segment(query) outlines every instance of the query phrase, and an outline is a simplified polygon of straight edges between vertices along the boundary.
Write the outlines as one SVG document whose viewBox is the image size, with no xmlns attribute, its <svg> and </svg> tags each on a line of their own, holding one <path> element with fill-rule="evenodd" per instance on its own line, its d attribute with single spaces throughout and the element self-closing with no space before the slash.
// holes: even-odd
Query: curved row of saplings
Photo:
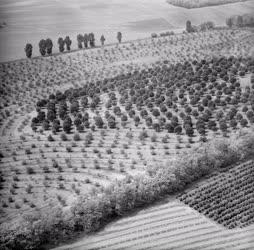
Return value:
<svg viewBox="0 0 254 250">
<path fill-rule="evenodd" d="M 113 184 L 99 193 L 86 194 L 82 199 L 82 197 L 67 211 L 50 209 L 39 212 L 34 216 L 27 216 L 17 224 L 13 225 L 5 225 L 0 228 L 0 246 L 4 249 L 37 249 L 43 244 L 66 240 L 76 232 L 90 233 L 97 230 L 110 221 L 127 213 L 134 209 L 139 208 L 156 201 L 162 197 L 169 194 L 174 194 L 185 189 L 187 185 L 214 171 L 237 162 L 246 160 L 253 155 L 254 145 L 254 139 L 252 134 L 248 134 L 235 140 L 233 144 L 228 141 L 220 143 L 208 148 L 203 146 L 197 151 L 193 151 L 189 154 L 183 156 L 171 166 L 160 166 L 148 176 L 137 176 L 131 179 L 122 180 Z M 225 151 L 220 151 L 222 147 Z"/>
</svg>

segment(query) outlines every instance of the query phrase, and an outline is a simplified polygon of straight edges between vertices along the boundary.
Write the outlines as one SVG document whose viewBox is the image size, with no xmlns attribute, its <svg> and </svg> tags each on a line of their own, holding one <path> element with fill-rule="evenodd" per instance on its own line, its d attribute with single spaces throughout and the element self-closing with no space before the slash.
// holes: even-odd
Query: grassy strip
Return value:
<svg viewBox="0 0 254 250">
<path fill-rule="evenodd" d="M 42 245 L 62 241 L 70 238 L 78 232 L 90 233 L 97 230 L 114 218 L 119 217 L 129 212 L 134 209 L 151 203 L 169 194 L 173 194 L 184 189 L 187 185 L 220 168 L 228 167 L 235 163 L 246 160 L 252 156 L 254 151 L 254 133 L 245 133 L 243 136 L 236 135 L 234 138 L 216 141 L 212 143 L 206 144 L 187 155 L 181 157 L 175 162 L 174 166 L 167 166 L 151 169 L 148 176 L 142 176 L 115 183 L 111 186 L 98 194 L 89 194 L 81 198 L 66 212 L 59 208 L 48 211 L 41 211 L 25 216 L 19 223 L 12 225 L 6 223 L 1 225 L 0 238 L 0 249 L 38 249 Z"/>
<path fill-rule="evenodd" d="M 167 0 L 168 3 L 178 7 L 183 7 L 188 9 L 205 7 L 221 5 L 240 2 L 248 1 L 246 0 Z"/>
</svg>

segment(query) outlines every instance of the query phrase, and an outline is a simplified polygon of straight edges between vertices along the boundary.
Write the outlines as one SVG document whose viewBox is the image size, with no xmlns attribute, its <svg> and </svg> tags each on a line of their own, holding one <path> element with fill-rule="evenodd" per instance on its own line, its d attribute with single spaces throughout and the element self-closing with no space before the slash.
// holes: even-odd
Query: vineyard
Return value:
<svg viewBox="0 0 254 250">
<path fill-rule="evenodd" d="M 205 184 L 200 187 L 189 192 L 181 197 L 180 200 L 191 207 L 226 227 L 230 229 L 238 227 L 242 228 L 254 223 L 254 191 L 253 186 L 254 174 L 253 170 L 254 162 L 250 161 L 234 168 L 225 173 L 217 175 L 208 180 Z"/>
<path fill-rule="evenodd" d="M 227 140 L 242 133 L 253 133 L 254 113 L 254 70 L 253 49 L 254 35 L 252 30 L 225 29 L 152 38 L 53 56 L 22 60 L 0 64 L 0 91 L 1 105 L 0 120 L 1 146 L 0 150 L 1 228 L 4 244 L 11 249 L 16 236 L 23 239 L 17 249 L 29 248 L 34 249 L 47 240 L 53 242 L 62 234 L 71 235 L 73 231 L 84 231 L 89 233 L 98 229 L 111 218 L 121 216 L 138 207 L 149 204 L 165 194 L 171 194 L 183 190 L 185 186 L 214 171 L 218 168 L 228 167 L 232 162 L 247 160 L 251 147 L 243 146 L 246 152 L 229 147 L 227 153 L 219 147 L 216 151 L 219 160 L 213 155 L 205 155 L 206 146 L 215 139 Z M 191 191 L 182 196 L 182 202 L 174 201 L 172 206 L 192 215 L 194 225 L 204 226 L 208 223 L 208 231 L 228 233 L 226 229 L 206 218 L 202 214 L 234 230 L 251 224 L 252 213 L 251 186 L 253 164 L 245 164 L 219 175 L 205 185 Z M 190 166 L 179 160 L 198 155 L 196 163 Z M 155 219 L 155 238 L 160 227 Z M 225 211 L 220 208 L 227 200 Z M 22 229 L 24 225 L 29 228 L 25 233 Z M 235 208 L 243 212 L 235 214 Z M 169 230 L 169 235 L 178 233 Z M 243 194 L 251 199 L 243 199 Z M 151 249 L 155 242 L 150 241 Z M 212 202 L 216 209 L 210 207 Z M 38 239 L 31 236 L 36 234 Z"/>
</svg>

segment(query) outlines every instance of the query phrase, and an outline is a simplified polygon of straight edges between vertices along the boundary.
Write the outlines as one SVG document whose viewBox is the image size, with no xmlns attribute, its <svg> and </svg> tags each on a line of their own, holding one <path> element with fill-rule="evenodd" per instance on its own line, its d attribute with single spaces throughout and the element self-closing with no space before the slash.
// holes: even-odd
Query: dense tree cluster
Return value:
<svg viewBox="0 0 254 250">
<path fill-rule="evenodd" d="M 235 15 L 230 17 L 226 19 L 226 25 L 231 28 L 232 27 L 249 27 L 247 26 L 253 27 L 254 25 L 254 19 L 253 15 L 249 14 L 246 14 L 242 15 Z"/>
<path fill-rule="evenodd" d="M 98 129 L 105 127 L 116 128 L 119 121 L 123 126 L 129 118 L 138 127 L 143 121 L 148 128 L 152 128 L 158 132 L 163 130 L 178 134 L 185 133 L 189 136 L 193 136 L 196 130 L 200 136 L 205 136 L 208 130 L 215 131 L 220 130 L 224 135 L 230 129 L 235 129 L 240 126 L 245 127 L 254 122 L 254 92 L 253 75 L 251 79 L 251 85 L 244 88 L 240 87 L 239 75 L 243 76 L 254 70 L 254 63 L 253 58 L 237 58 L 233 57 L 223 58 L 214 58 L 209 61 L 204 60 L 200 61 L 186 62 L 182 64 L 168 65 L 166 61 L 159 66 L 102 80 L 95 83 L 90 83 L 80 88 L 67 90 L 63 93 L 59 91 L 54 95 L 50 95 L 48 100 L 38 100 L 38 120 L 33 120 L 33 126 L 42 122 L 41 109 L 47 107 L 46 120 L 44 124 L 45 129 L 52 125 L 55 118 L 64 121 L 67 115 L 73 122 L 65 123 L 66 132 L 71 131 L 66 124 L 70 125 L 75 121 L 74 125 L 80 132 L 84 128 L 89 128 L 92 121 Z M 93 121 L 83 117 L 86 109 L 96 110 L 101 103 L 100 96 L 103 92 L 109 96 L 105 106 L 109 111 L 104 117 L 98 116 Z M 115 94 L 119 92 L 119 100 Z"/>
<path fill-rule="evenodd" d="M 53 43 L 51 39 L 49 38 L 48 37 L 45 41 L 44 39 L 40 40 L 39 45 L 39 50 L 41 55 L 44 56 L 47 54 L 50 55 L 52 54 Z"/>
<path fill-rule="evenodd" d="M 186 26 L 186 31 L 187 33 L 196 32 L 211 30 L 215 28 L 215 24 L 213 22 L 209 21 L 199 24 L 201 25 L 195 26 L 190 23 L 192 22 L 188 20 L 187 19 Z"/>
</svg>

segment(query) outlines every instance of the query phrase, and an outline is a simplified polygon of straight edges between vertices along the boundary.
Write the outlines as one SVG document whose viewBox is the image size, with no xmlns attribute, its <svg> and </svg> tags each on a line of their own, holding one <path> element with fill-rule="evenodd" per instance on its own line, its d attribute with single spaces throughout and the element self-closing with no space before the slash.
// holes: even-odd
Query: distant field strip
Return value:
<svg viewBox="0 0 254 250">
<path fill-rule="evenodd" d="M 135 249 L 139 250 L 152 249 L 196 249 L 194 250 L 203 249 L 215 249 L 249 249 L 254 247 L 252 236 L 254 232 L 254 227 L 250 227 L 243 229 L 238 229 L 228 230 L 215 223 L 178 201 L 174 200 L 166 204 L 160 205 L 150 209 L 143 211 L 132 217 L 122 219 L 117 222 L 112 224 L 102 231 L 93 236 L 87 237 L 78 243 L 71 245 L 57 248 L 58 250 L 63 249 L 83 250 L 102 249 L 118 250 L 123 249 Z"/>
<path fill-rule="evenodd" d="M 212 6 L 227 4 L 240 2 L 244 2 L 248 0 L 167 0 L 168 3 L 179 7 L 183 7 L 189 9 L 194 8 L 198 8 Z"/>
</svg>

